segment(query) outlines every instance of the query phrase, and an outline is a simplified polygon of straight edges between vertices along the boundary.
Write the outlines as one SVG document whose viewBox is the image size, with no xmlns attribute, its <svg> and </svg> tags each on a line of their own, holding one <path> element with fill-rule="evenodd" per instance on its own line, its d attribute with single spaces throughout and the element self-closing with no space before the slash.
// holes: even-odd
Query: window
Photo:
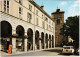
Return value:
<svg viewBox="0 0 80 57">
<path fill-rule="evenodd" d="M 39 25 L 38 20 L 38 18 L 36 18 L 36 25 Z"/>
<path fill-rule="evenodd" d="M 19 9 L 19 14 L 22 14 L 22 10 L 20 6 Z"/>
<path fill-rule="evenodd" d="M 42 21 L 42 28 L 44 28 L 44 21 Z"/>
<path fill-rule="evenodd" d="M 6 12 L 6 1 L 4 1 L 4 12 Z"/>
<path fill-rule="evenodd" d="M 29 10 L 32 11 L 32 7 L 33 6 L 29 5 Z"/>
<path fill-rule="evenodd" d="M 27 17 L 29 24 L 31 22 L 32 16 L 30 13 L 27 13 Z"/>
<path fill-rule="evenodd" d="M 54 25 L 53 21 L 52 24 L 53 25 Z"/>
<path fill-rule="evenodd" d="M 45 19 L 48 23 L 48 18 L 46 17 L 45 18 Z"/>
<path fill-rule="evenodd" d="M 42 15 L 42 20 L 43 18 L 43 13 Z"/>
<path fill-rule="evenodd" d="M 51 24 L 51 20 L 49 20 L 49 24 Z"/>
<path fill-rule="evenodd" d="M 48 23 L 47 25 L 47 31 L 48 29 Z"/>
<path fill-rule="evenodd" d="M 9 13 L 9 1 L 7 0 L 7 13 Z"/>
<path fill-rule="evenodd" d="M 22 9 L 23 8 L 19 7 L 19 18 L 22 18 L 22 13 L 23 15 L 22 10 Z"/>
<path fill-rule="evenodd" d="M 51 30 L 51 26 L 49 24 L 49 30 Z"/>
<path fill-rule="evenodd" d="M 36 15 L 38 15 L 38 10 L 36 10 Z"/>
<path fill-rule="evenodd" d="M 60 24 L 60 19 L 57 19 L 56 23 L 57 21 L 57 24 Z"/>
<path fill-rule="evenodd" d="M 4 12 L 9 13 L 9 0 L 5 0 L 4 3 Z"/>
<path fill-rule="evenodd" d="M 19 0 L 19 3 L 22 4 L 22 0 Z"/>
<path fill-rule="evenodd" d="M 54 28 L 52 26 L 52 31 L 54 31 Z"/>
</svg>

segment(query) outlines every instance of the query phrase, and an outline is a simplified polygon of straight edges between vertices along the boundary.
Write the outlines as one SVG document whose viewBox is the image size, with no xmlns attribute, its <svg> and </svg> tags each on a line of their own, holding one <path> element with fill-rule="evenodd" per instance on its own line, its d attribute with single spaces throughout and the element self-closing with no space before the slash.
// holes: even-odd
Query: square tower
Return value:
<svg viewBox="0 0 80 57">
<path fill-rule="evenodd" d="M 56 11 L 52 13 L 52 19 L 55 23 L 55 44 L 56 46 L 60 46 L 64 40 L 65 40 L 63 35 L 60 35 L 60 30 L 63 26 L 64 22 L 64 11 L 60 10 L 61 9 L 56 9 Z"/>
</svg>

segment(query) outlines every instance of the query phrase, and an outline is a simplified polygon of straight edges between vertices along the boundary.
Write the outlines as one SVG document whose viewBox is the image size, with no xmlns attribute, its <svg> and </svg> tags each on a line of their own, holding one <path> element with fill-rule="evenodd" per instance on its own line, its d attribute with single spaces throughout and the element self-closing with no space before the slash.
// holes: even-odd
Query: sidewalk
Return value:
<svg viewBox="0 0 80 57">
<path fill-rule="evenodd" d="M 0 50 L 0 55 L 3 56 L 15 55 L 15 54 L 11 53 L 11 54 L 1 51 Z M 16 54 L 19 54 L 25 53 L 27 52 L 16 52 Z"/>
<path fill-rule="evenodd" d="M 3 56 L 7 56 L 19 54 L 27 53 L 40 51 L 53 49 L 63 49 L 60 47 L 55 47 L 57 48 L 52 48 L 39 50 L 33 51 L 22 52 L 18 52 L 10 54 L 2 51 L 0 51 L 0 55 Z"/>
</svg>

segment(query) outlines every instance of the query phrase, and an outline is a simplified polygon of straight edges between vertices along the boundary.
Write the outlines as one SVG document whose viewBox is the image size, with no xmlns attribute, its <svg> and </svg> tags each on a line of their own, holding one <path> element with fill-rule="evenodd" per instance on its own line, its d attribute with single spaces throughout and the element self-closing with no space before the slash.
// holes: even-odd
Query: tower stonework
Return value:
<svg viewBox="0 0 80 57">
<path fill-rule="evenodd" d="M 60 10 L 61 9 L 56 9 L 56 11 L 52 13 L 52 19 L 55 23 L 55 44 L 56 46 L 60 46 L 64 40 L 65 40 L 63 35 L 60 35 L 60 30 L 62 27 L 64 23 L 64 11 Z"/>
</svg>

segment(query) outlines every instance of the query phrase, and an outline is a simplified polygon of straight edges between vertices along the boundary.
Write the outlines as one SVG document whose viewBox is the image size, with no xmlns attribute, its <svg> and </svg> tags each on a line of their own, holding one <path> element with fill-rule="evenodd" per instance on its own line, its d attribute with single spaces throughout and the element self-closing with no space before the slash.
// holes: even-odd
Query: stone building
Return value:
<svg viewBox="0 0 80 57">
<path fill-rule="evenodd" d="M 52 20 L 51 16 L 48 15 L 44 10 L 44 6 L 42 5 L 41 7 L 33 1 L 25 0 L 0 0 L 0 16 L 1 32 L 1 44 L 3 48 L 3 50 L 4 50 L 8 51 L 9 45 L 10 44 L 12 44 L 12 53 L 14 53 L 18 51 L 25 51 L 25 52 L 29 51 L 33 51 L 47 49 L 56 47 L 55 46 L 55 24 Z"/>
<path fill-rule="evenodd" d="M 60 30 L 62 27 L 64 23 L 64 11 L 63 11 L 58 8 L 57 8 L 55 12 L 52 13 L 52 19 L 55 23 L 55 44 L 56 46 L 60 46 L 61 45 L 64 40 L 65 42 L 64 36 L 62 35 L 60 35 Z"/>
</svg>

